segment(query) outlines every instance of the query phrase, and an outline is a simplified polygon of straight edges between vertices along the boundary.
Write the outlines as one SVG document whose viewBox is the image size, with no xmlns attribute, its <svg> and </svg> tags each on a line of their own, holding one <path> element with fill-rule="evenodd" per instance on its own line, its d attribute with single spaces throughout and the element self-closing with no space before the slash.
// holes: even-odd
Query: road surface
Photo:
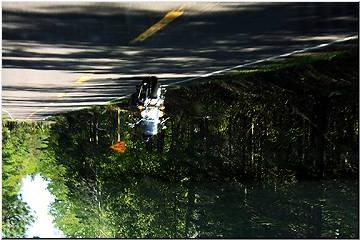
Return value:
<svg viewBox="0 0 360 240">
<path fill-rule="evenodd" d="M 333 42 L 352 36 L 352 41 L 342 41 L 335 44 L 345 48 L 357 46 L 358 24 L 359 3 L 237 3 L 145 2 L 87 3 L 3 2 L 2 7 L 3 27 L 2 56 L 2 112 L 9 118 L 17 120 L 41 120 L 56 113 L 68 111 L 88 106 L 106 104 L 109 100 L 129 95 L 143 76 L 156 75 L 166 84 L 194 78 L 224 69 L 276 56 Z"/>
</svg>

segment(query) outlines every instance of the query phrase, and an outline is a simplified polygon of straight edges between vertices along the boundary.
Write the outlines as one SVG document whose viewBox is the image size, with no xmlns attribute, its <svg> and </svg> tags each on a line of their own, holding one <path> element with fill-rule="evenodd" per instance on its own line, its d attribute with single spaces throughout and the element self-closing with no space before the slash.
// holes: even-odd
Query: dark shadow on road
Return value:
<svg viewBox="0 0 360 240">
<path fill-rule="evenodd" d="M 220 3 L 225 6 L 229 5 L 226 11 L 212 12 L 187 13 L 185 8 L 185 14 L 158 33 L 141 43 L 131 44 L 129 42 L 162 17 L 165 13 L 141 10 L 130 10 L 119 5 L 114 9 L 114 5 L 92 3 L 88 5 L 82 5 L 56 10 L 49 7 L 48 12 L 24 12 L 3 9 L 3 67 L 8 68 L 22 68 L 52 70 L 63 70 L 80 72 L 132 74 L 187 73 L 199 74 L 267 56 L 279 54 L 327 42 L 337 36 L 345 36 L 357 34 L 358 24 L 358 3 L 292 3 L 258 4 L 245 7 L 228 3 Z M 58 48 L 58 52 L 45 52 L 44 46 Z"/>
<path fill-rule="evenodd" d="M 8 81 L 3 86 L 3 106 L 9 109 L 17 105 L 25 107 L 27 100 L 33 104 L 62 103 L 71 106 L 82 103 L 94 104 L 90 97 L 96 97 L 99 102 L 116 97 L 122 97 L 132 93 L 140 78 L 128 78 L 128 76 L 142 76 L 157 75 L 165 84 L 191 76 L 197 76 L 222 69 L 306 48 L 333 41 L 337 39 L 358 34 L 358 3 L 200 3 L 197 9 L 185 8 L 184 14 L 144 41 L 132 44 L 131 41 L 163 17 L 167 10 L 157 10 L 164 3 L 154 3 L 152 8 L 131 8 L 125 3 L 102 3 L 48 4 L 35 10 L 31 7 L 33 3 L 22 3 L 21 8 L 13 8 L 3 3 L 2 13 L 3 19 L 2 63 L 4 69 L 47 70 L 55 70 L 74 73 L 95 74 L 98 82 L 90 81 L 82 86 L 62 86 L 56 77 L 44 85 L 36 83 L 30 86 L 15 84 Z M 67 93 L 63 98 L 42 97 L 46 93 Z M 358 47 L 358 41 L 339 44 L 342 48 Z M 51 71 L 44 72 L 42 77 L 47 78 Z M 30 98 L 25 92 L 37 93 Z M 37 108 L 29 112 L 38 112 Z M 56 112 L 59 108 L 51 108 Z M 35 115 L 47 114 L 39 112 Z M 104 74 L 114 74 L 109 77 Z M 27 115 L 21 114 L 21 118 Z"/>
</svg>

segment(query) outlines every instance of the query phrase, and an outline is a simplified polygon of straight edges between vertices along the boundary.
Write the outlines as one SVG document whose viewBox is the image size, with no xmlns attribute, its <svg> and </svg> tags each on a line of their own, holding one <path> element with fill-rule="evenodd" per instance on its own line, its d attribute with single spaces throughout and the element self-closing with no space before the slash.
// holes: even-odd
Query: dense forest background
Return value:
<svg viewBox="0 0 360 240">
<path fill-rule="evenodd" d="M 20 182 L 25 175 L 39 173 L 51 182 L 49 188 L 56 198 L 51 210 L 55 218 L 56 225 L 69 237 L 286 237 L 358 237 L 358 195 L 357 191 L 358 167 L 358 54 L 354 51 L 304 56 L 282 62 L 275 62 L 241 70 L 225 76 L 218 76 L 205 82 L 169 89 L 166 96 L 167 128 L 149 142 L 144 143 L 138 130 L 129 128 L 128 124 L 135 121 L 133 113 L 124 101 L 117 104 L 74 112 L 54 117 L 47 123 L 19 123 L 3 121 L 3 234 L 8 237 L 20 237 L 24 235 L 27 224 L 33 220 L 26 206 L 18 195 Z M 127 151 L 123 154 L 115 153 L 109 148 L 117 139 L 117 108 L 123 109 L 120 115 L 121 138 L 126 142 Z M 325 186 L 322 181 L 330 179 L 347 179 L 347 184 L 332 184 Z M 270 200 L 256 201 L 263 193 L 265 188 Z M 318 181 L 319 185 L 309 186 L 304 180 Z M 332 194 L 342 199 L 329 200 Z M 241 231 L 235 226 L 241 226 L 249 231 Z M 232 215 L 232 211 L 239 212 L 238 218 Z"/>
<path fill-rule="evenodd" d="M 342 53 L 313 56 L 305 56 L 286 63 L 274 63 L 240 71 L 229 76 L 215 78 L 214 81 L 187 88 L 182 88 L 169 94 L 169 111 L 176 116 L 171 121 L 171 151 L 179 155 L 189 152 L 198 156 L 197 160 L 188 162 L 199 172 L 202 168 L 207 173 L 229 177 L 235 180 L 263 179 L 293 176 L 297 179 L 322 178 L 330 178 L 342 176 L 358 176 L 358 77 L 358 58 L 356 53 Z"/>
</svg>

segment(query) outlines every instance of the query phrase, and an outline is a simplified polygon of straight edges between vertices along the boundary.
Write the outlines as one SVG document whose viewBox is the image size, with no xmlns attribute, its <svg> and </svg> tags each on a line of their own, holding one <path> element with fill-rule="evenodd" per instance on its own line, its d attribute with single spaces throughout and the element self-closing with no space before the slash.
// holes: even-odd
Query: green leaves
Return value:
<svg viewBox="0 0 360 240">
<path fill-rule="evenodd" d="M 30 214 L 28 206 L 23 202 L 21 196 L 18 196 L 20 189 L 21 180 L 27 175 L 37 172 L 39 167 L 39 160 L 43 157 L 43 152 L 39 150 L 40 147 L 44 147 L 43 139 L 47 138 L 48 129 L 41 124 L 21 123 L 8 122 L 4 121 L 3 124 L 3 150 L 2 155 L 3 165 L 2 186 L 3 190 L 2 194 L 3 206 L 2 204 L 3 217 L 2 221 L 3 233 L 3 237 L 10 237 L 19 238 L 24 236 L 27 227 L 33 220 L 33 216 Z"/>
<path fill-rule="evenodd" d="M 3 223 L 6 236 L 22 236 L 31 217 L 26 206 L 17 196 L 20 186 L 20 181 L 25 175 L 38 172 L 51 181 L 49 189 L 56 199 L 51 208 L 57 226 L 69 237 L 140 237 L 144 238 L 223 237 L 273 237 L 356 237 L 356 226 L 347 219 L 358 219 L 340 202 L 336 202 L 331 195 L 344 195 L 341 200 L 348 199 L 351 206 L 355 206 L 351 190 L 344 187 L 343 191 L 325 192 L 325 196 L 304 196 L 309 192 L 294 186 L 299 180 L 314 177 L 336 177 L 358 173 L 358 105 L 355 91 L 347 84 L 329 83 L 329 79 L 347 78 L 343 82 L 354 81 L 358 66 L 350 61 L 340 62 L 334 57 L 335 63 L 323 59 L 315 65 L 293 64 L 281 66 L 266 66 L 266 70 L 221 77 L 211 82 L 168 90 L 166 112 L 170 118 L 164 131 L 147 143 L 143 142 L 140 131 L 128 128 L 127 123 L 135 121 L 132 111 L 121 112 L 121 140 L 125 141 L 127 149 L 124 154 L 115 153 L 108 148 L 117 140 L 116 106 L 106 106 L 69 113 L 52 118 L 57 122 L 50 128 L 41 124 L 5 123 L 3 130 L 3 210 L 6 214 Z M 239 184 L 252 181 L 265 183 L 275 182 L 275 191 L 269 191 L 274 186 L 249 187 Z M 238 186 L 230 190 L 223 187 L 213 189 L 214 185 L 204 186 L 211 181 Z M 340 71 L 338 64 L 344 64 L 349 71 L 345 74 Z M 318 226 L 319 218 L 327 230 L 321 230 Z M 310 64 L 317 62 L 306 59 L 305 63 Z M 333 94 L 339 92 L 352 94 Z"/>
</svg>

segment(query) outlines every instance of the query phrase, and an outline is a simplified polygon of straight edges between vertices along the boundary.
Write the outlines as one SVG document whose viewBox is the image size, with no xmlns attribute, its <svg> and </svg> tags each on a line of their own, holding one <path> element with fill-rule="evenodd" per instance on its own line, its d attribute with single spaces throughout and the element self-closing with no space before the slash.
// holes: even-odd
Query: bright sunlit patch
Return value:
<svg viewBox="0 0 360 240">
<path fill-rule="evenodd" d="M 35 216 L 35 222 L 29 226 L 26 232 L 26 237 L 31 238 L 35 236 L 43 238 L 55 238 L 64 237 L 63 233 L 56 228 L 53 223 L 53 217 L 49 213 L 49 208 L 50 204 L 54 201 L 54 198 L 47 189 L 48 184 L 40 175 L 36 175 L 32 180 L 30 176 L 28 176 L 22 180 L 21 194 L 24 201 L 28 204 L 31 209 L 31 213 Z"/>
</svg>

